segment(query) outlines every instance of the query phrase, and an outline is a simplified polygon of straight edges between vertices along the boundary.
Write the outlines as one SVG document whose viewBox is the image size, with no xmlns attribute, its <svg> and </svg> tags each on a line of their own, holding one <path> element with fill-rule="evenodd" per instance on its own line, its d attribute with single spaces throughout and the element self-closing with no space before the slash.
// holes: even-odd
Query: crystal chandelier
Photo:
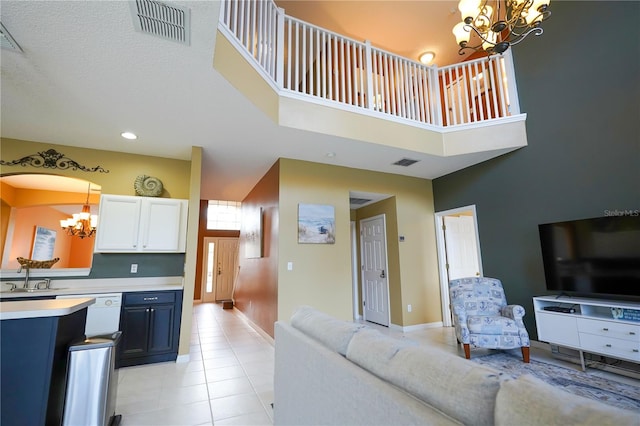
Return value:
<svg viewBox="0 0 640 426">
<path fill-rule="evenodd" d="M 73 214 L 71 218 L 60 220 L 60 226 L 66 231 L 68 235 L 76 236 L 82 239 L 86 237 L 91 237 L 96 233 L 97 215 L 91 215 L 90 211 L 89 198 L 90 188 L 91 184 L 89 184 L 86 203 L 84 204 L 80 213 Z"/>
<path fill-rule="evenodd" d="M 547 19 L 551 14 L 549 7 L 550 0 L 460 0 L 458 7 L 463 21 L 453 27 L 453 32 L 460 47 L 459 54 L 464 54 L 464 49 L 471 49 L 477 51 L 486 51 L 489 55 L 503 53 L 511 46 L 519 43 L 531 34 L 538 36 L 544 32 L 541 26 L 542 21 Z M 477 45 L 469 46 L 471 31 L 477 34 L 480 39 Z"/>
</svg>

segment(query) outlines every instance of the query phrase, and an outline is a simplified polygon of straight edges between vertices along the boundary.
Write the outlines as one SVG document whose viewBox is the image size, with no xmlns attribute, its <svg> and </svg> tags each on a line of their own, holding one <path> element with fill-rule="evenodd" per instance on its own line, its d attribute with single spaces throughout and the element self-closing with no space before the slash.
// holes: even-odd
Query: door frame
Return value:
<svg viewBox="0 0 640 426">
<path fill-rule="evenodd" d="M 448 327 L 452 326 L 447 269 L 446 267 L 447 261 L 445 238 L 443 227 L 443 218 L 446 216 L 458 215 L 464 212 L 470 212 L 474 222 L 479 271 L 481 276 L 483 275 L 481 251 L 476 208 L 475 204 L 435 213 L 436 241 L 439 271 L 441 299 L 442 308 L 443 326 Z"/>
<path fill-rule="evenodd" d="M 362 222 L 378 219 L 382 219 L 384 235 L 385 265 L 385 270 L 387 274 L 386 284 L 387 304 L 387 327 L 391 327 L 390 310 L 390 302 L 389 279 L 390 275 L 388 265 L 388 247 L 386 223 L 386 213 L 360 219 L 359 223 L 360 241 L 360 265 L 361 289 L 363 300 L 365 296 L 364 262 L 362 226 Z M 367 322 L 366 313 L 366 307 L 362 305 L 363 320 Z"/>
<path fill-rule="evenodd" d="M 357 229 L 356 221 L 351 220 L 350 223 L 351 245 L 351 253 L 352 275 L 352 297 L 353 319 L 357 321 L 361 318 L 359 312 L 359 304 L 358 265 Z"/>
</svg>

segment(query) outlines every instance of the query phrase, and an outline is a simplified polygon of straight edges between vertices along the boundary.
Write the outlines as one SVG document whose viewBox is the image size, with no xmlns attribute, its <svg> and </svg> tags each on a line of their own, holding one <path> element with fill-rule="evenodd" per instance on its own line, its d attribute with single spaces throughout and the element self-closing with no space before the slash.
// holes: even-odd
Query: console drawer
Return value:
<svg viewBox="0 0 640 426">
<path fill-rule="evenodd" d="M 588 352 L 591 351 L 601 354 L 610 355 L 617 358 L 635 361 L 636 362 L 640 361 L 640 344 L 632 341 L 585 333 L 579 333 L 580 339 L 580 345 L 582 349 Z"/>
<path fill-rule="evenodd" d="M 616 322 L 591 319 L 582 318 L 578 318 L 578 331 L 584 333 L 617 339 L 627 340 L 631 342 L 640 343 L 640 326 L 636 326 L 627 324 L 616 323 Z"/>
</svg>

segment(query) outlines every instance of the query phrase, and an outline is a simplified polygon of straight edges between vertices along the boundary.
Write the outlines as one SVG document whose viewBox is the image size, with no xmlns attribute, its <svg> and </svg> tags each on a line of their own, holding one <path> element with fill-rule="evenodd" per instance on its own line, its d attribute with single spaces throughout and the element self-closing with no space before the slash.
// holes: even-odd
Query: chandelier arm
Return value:
<svg viewBox="0 0 640 426">
<path fill-rule="evenodd" d="M 481 32 L 481 31 L 476 28 L 473 25 L 467 24 L 462 28 L 467 29 L 467 27 L 475 32 L 483 41 L 491 44 L 495 46 L 497 43 L 492 42 L 485 37 Z M 481 43 L 477 46 L 480 46 L 484 43 Z"/>
<path fill-rule="evenodd" d="M 534 27 L 536 28 L 532 28 L 527 31 L 523 33 L 514 41 L 510 42 L 511 45 L 514 46 L 518 44 L 526 38 L 531 34 L 533 33 L 536 37 L 540 35 L 544 32 L 542 28 L 540 27 Z"/>
</svg>

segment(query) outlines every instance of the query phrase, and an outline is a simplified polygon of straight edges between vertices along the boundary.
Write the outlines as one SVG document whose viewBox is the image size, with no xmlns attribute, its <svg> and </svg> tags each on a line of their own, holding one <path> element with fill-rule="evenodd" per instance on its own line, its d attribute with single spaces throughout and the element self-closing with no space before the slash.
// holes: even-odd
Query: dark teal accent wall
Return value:
<svg viewBox="0 0 640 426">
<path fill-rule="evenodd" d="M 155 277 L 169 277 L 184 276 L 185 253 L 150 253 L 146 254 L 124 253 L 97 253 L 93 255 L 93 261 L 90 274 L 86 276 L 56 277 L 55 279 L 130 278 Z M 131 268 L 131 264 L 138 264 L 138 272 L 134 274 L 130 273 Z M 15 281 L 15 279 L 7 278 L 2 278 L 2 281 Z"/>
<path fill-rule="evenodd" d="M 122 253 L 102 254 L 94 254 L 90 275 L 82 278 L 133 278 L 150 277 L 183 276 L 184 272 L 185 253 L 165 253 L 143 254 Z M 138 272 L 134 274 L 130 273 L 131 268 L 131 264 L 138 264 Z"/>
<path fill-rule="evenodd" d="M 524 41 L 513 49 L 521 111 L 527 114 L 528 146 L 495 159 L 437 179 L 433 183 L 435 210 L 439 211 L 476 204 L 484 274 L 502 279 L 509 302 L 524 305 L 527 311 L 525 323 L 533 338 L 537 338 L 531 297 L 546 293 L 537 225 L 541 223 L 604 216 L 607 210 L 640 210 L 640 40 L 637 23 L 640 18 L 640 1 L 551 1 L 552 17 L 543 24 L 544 34 Z"/>
</svg>

